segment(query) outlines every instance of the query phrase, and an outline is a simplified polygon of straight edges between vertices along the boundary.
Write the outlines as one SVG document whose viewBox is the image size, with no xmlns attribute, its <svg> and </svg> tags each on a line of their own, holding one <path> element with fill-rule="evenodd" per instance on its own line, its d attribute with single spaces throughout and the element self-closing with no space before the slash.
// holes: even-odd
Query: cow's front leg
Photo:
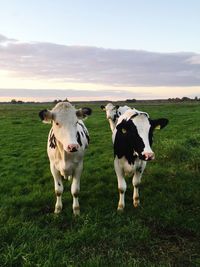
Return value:
<svg viewBox="0 0 200 267">
<path fill-rule="evenodd" d="M 119 164 L 119 161 L 117 157 L 115 157 L 114 164 L 115 171 L 117 176 L 118 183 L 119 199 L 118 206 L 117 210 L 119 211 L 123 211 L 125 206 L 125 195 L 126 189 L 127 185 L 126 187 L 126 182 L 124 178 L 123 171 Z"/>
<path fill-rule="evenodd" d="M 140 173 L 136 172 L 133 177 L 132 184 L 133 182 L 133 204 L 136 209 L 138 207 L 140 203 L 139 196 L 139 185 L 141 181 L 141 177 Z"/>
<path fill-rule="evenodd" d="M 56 197 L 56 201 L 54 213 L 56 213 L 56 214 L 61 212 L 62 208 L 62 197 L 63 189 L 62 176 L 61 176 L 59 171 L 57 170 L 53 164 L 51 164 L 50 167 L 54 180 L 55 191 Z"/>
<path fill-rule="evenodd" d="M 142 162 L 137 166 L 136 171 L 134 175 L 132 180 L 133 188 L 133 204 L 136 209 L 138 207 L 140 203 L 139 196 L 139 186 L 141 182 L 141 180 L 142 174 L 145 168 L 146 164 L 145 162 Z"/>
<path fill-rule="evenodd" d="M 72 206 L 74 215 L 79 215 L 80 213 L 80 209 L 78 197 L 80 190 L 80 179 L 83 167 L 83 162 L 80 162 L 75 170 L 72 178 L 71 193 L 73 198 L 73 202 Z"/>
</svg>

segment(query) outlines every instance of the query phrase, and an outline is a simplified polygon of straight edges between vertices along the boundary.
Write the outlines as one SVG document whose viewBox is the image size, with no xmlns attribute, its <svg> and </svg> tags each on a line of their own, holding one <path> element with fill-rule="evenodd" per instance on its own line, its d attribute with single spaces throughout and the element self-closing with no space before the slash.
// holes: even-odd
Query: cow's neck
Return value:
<svg viewBox="0 0 200 267">
<path fill-rule="evenodd" d="M 114 120 L 109 119 L 108 122 L 109 120 L 110 127 L 112 132 L 113 132 L 116 126 L 115 122 L 112 121 Z"/>
</svg>

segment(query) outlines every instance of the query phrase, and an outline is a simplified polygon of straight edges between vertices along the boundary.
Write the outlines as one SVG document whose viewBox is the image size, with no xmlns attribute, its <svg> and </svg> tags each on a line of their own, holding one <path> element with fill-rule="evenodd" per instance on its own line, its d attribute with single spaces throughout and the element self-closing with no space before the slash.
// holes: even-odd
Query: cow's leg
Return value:
<svg viewBox="0 0 200 267">
<path fill-rule="evenodd" d="M 79 215 L 80 213 L 80 209 L 78 197 L 80 190 L 80 177 L 82 172 L 83 166 L 83 162 L 80 162 L 75 170 L 72 178 L 71 193 L 73 198 L 73 202 L 72 206 L 74 215 Z"/>
<path fill-rule="evenodd" d="M 140 163 L 136 168 L 136 170 L 132 180 L 133 188 L 133 204 L 136 209 L 138 207 L 140 203 L 139 196 L 139 186 L 141 182 L 142 174 L 145 168 L 146 164 L 146 162 L 140 162 Z"/>
<path fill-rule="evenodd" d="M 123 171 L 119 164 L 119 161 L 117 157 L 115 157 L 114 164 L 115 171 L 117 176 L 118 184 L 119 198 L 118 207 L 118 211 L 123 211 L 125 206 L 125 200 L 126 184 L 126 180 L 125 182 Z"/>
<path fill-rule="evenodd" d="M 136 171 L 133 177 L 132 184 L 133 182 L 133 203 L 134 207 L 138 207 L 140 202 L 139 197 L 139 185 L 141 182 L 141 175 L 140 173 Z"/>
<path fill-rule="evenodd" d="M 55 191 L 56 197 L 56 201 L 54 213 L 56 213 L 56 214 L 61 212 L 62 208 L 62 197 L 63 189 L 62 176 L 61 176 L 59 171 L 57 170 L 53 164 L 50 164 L 51 173 L 52 173 L 54 180 Z"/>
</svg>

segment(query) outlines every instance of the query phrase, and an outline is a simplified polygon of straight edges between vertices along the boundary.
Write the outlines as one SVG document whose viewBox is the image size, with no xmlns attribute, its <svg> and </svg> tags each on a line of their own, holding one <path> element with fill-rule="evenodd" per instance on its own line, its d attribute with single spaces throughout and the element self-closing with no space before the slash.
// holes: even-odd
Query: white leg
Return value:
<svg viewBox="0 0 200 267">
<path fill-rule="evenodd" d="M 117 157 L 115 157 L 114 164 L 115 171 L 117 176 L 118 184 L 119 198 L 118 207 L 118 211 L 123 211 L 125 206 L 125 198 L 126 186 L 127 188 L 126 184 L 126 181 L 125 181 L 122 168 L 119 165 L 119 161 Z"/>
<path fill-rule="evenodd" d="M 56 197 L 56 201 L 54 213 L 60 213 L 62 209 L 62 197 L 63 189 L 62 176 L 61 176 L 59 171 L 55 168 L 53 164 L 50 164 L 51 173 L 52 173 L 54 180 L 55 191 Z"/>
<path fill-rule="evenodd" d="M 140 161 L 137 166 L 135 174 L 134 174 L 132 182 L 133 186 L 133 204 L 136 209 L 138 207 L 140 203 L 139 196 L 139 186 L 141 182 L 141 180 L 142 174 L 145 168 L 146 164 L 146 162 Z"/>
<path fill-rule="evenodd" d="M 83 166 L 83 162 L 81 162 L 75 170 L 73 175 L 71 189 L 71 193 L 73 198 L 73 202 L 72 206 L 74 215 L 79 215 L 80 213 L 80 209 L 78 197 L 80 190 L 80 177 L 82 172 Z"/>
<path fill-rule="evenodd" d="M 134 207 L 138 207 L 140 202 L 139 197 L 139 185 L 141 181 L 141 177 L 140 173 L 136 172 L 133 177 L 132 184 L 133 182 L 133 203 Z"/>
</svg>

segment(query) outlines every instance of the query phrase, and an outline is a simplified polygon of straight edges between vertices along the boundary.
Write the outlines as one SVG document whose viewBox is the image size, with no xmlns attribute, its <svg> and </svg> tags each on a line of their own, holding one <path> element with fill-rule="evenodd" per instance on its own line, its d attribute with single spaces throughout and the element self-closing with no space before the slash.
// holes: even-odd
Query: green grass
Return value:
<svg viewBox="0 0 200 267">
<path fill-rule="evenodd" d="M 64 181 L 65 190 L 63 196 L 63 212 L 59 215 L 53 215 L 55 201 L 53 181 L 49 168 L 49 163 L 46 153 L 46 145 L 47 137 L 50 126 L 42 124 L 38 117 L 38 112 L 47 106 L 39 105 L 0 105 L 0 117 L 1 121 L 0 134 L 1 143 L 0 164 L 0 197 L 1 201 L 0 210 L 0 266 L 39 266 L 43 267 L 56 266 L 133 266 L 142 267 L 200 266 L 200 190 L 200 105 L 194 104 L 134 105 L 139 109 L 148 112 L 152 118 L 166 117 L 171 121 L 165 129 L 155 132 L 153 149 L 156 154 L 156 160 L 149 163 L 143 175 L 140 191 L 141 208 L 135 210 L 132 205 L 132 193 L 131 178 L 127 179 L 126 208 L 123 214 L 117 214 L 118 193 L 117 182 L 113 166 L 113 154 L 110 129 L 104 114 L 97 105 L 91 105 L 94 114 L 85 123 L 90 133 L 91 142 L 85 156 L 84 169 L 81 179 L 81 190 L 80 194 L 81 216 L 76 219 L 72 214 L 72 198 L 70 192 L 70 182 Z"/>
</svg>

